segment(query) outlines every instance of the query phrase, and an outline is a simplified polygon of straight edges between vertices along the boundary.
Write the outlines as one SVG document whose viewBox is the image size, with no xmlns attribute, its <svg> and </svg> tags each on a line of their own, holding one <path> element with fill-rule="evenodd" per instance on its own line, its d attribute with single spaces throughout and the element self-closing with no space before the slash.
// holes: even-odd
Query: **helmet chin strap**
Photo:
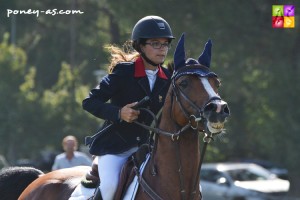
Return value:
<svg viewBox="0 0 300 200">
<path fill-rule="evenodd" d="M 163 63 L 164 62 L 160 63 L 157 63 L 159 64 L 155 63 L 148 58 L 144 53 L 144 52 L 139 53 L 141 54 L 141 55 L 146 61 L 147 62 L 153 66 L 155 66 L 155 67 L 159 65 L 162 65 Z"/>
</svg>

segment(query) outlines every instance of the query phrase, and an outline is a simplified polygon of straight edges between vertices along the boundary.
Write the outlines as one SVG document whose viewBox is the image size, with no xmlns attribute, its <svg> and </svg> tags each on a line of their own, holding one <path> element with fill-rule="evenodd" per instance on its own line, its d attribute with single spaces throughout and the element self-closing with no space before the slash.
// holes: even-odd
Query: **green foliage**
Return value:
<svg viewBox="0 0 300 200">
<path fill-rule="evenodd" d="M 3 41 L 0 44 L 0 72 L 1 76 L 0 83 L 0 93 L 2 97 L 0 100 L 0 118 L 1 122 L 0 129 L 0 135 L 2 144 L 0 146 L 0 151 L 6 154 L 13 153 L 13 146 L 18 143 L 18 137 L 23 131 L 23 127 L 19 126 L 22 122 L 22 118 L 21 114 L 26 113 L 26 109 L 24 105 L 26 102 L 22 101 L 23 95 L 20 87 L 24 82 L 24 76 L 26 76 L 26 54 L 22 49 L 18 48 L 13 45 L 8 44 L 8 34 L 5 32 Z M 26 92 L 25 88 L 23 92 Z"/>
<path fill-rule="evenodd" d="M 47 148 L 54 149 L 60 149 L 60 140 L 67 134 L 72 134 L 83 140 L 84 135 L 88 135 L 95 131 L 100 121 L 93 118 L 83 111 L 81 107 L 81 102 L 88 93 L 89 87 L 75 83 L 80 79 L 78 75 L 80 70 L 72 70 L 69 64 L 63 62 L 58 77 L 57 83 L 50 89 L 46 89 L 40 93 L 36 85 L 35 79 L 36 77 L 36 67 L 31 67 L 26 70 L 26 56 L 23 50 L 12 45 L 9 45 L 7 41 L 8 36 L 5 33 L 5 39 L 0 45 L 0 67 L 2 79 L 0 81 L 0 94 L 6 98 L 1 98 L 1 111 L 0 116 L 1 120 L 0 137 L 2 138 L 0 148 L 0 152 L 8 156 L 10 161 L 24 157 L 36 157 L 38 152 L 45 147 L 44 141 L 47 141 Z M 78 126 L 78 122 L 86 122 L 87 122 Z M 19 144 L 20 138 L 23 138 L 23 142 Z"/>
<path fill-rule="evenodd" d="M 28 72 L 25 76 L 24 79 L 25 79 L 23 84 L 20 85 L 20 92 L 23 96 L 26 101 L 30 102 L 34 102 L 38 98 L 38 94 L 35 90 L 35 83 L 34 79 L 36 75 L 36 68 L 32 68 L 34 67 L 30 68 Z"/>
</svg>

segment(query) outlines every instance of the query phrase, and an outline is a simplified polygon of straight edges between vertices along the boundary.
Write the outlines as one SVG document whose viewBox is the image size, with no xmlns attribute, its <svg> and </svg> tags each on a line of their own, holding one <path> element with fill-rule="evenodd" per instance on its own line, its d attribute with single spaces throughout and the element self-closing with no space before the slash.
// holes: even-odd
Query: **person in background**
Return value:
<svg viewBox="0 0 300 200">
<path fill-rule="evenodd" d="M 108 68 L 108 74 L 101 81 L 98 86 L 91 90 L 87 98 L 82 101 L 83 109 L 97 117 L 106 120 L 105 124 L 114 124 L 103 134 L 99 135 L 90 145 L 90 154 L 98 156 L 98 170 L 101 182 L 99 187 L 94 196 L 94 199 L 112 200 L 117 189 L 121 168 L 131 154 L 137 151 L 139 145 L 146 143 L 149 137 L 149 131 L 132 122 L 136 120 L 149 126 L 154 118 L 141 111 L 131 108 L 147 95 L 150 99 L 141 107 L 146 107 L 156 115 L 162 107 L 170 84 L 171 74 L 167 69 L 162 66 L 165 60 L 174 37 L 171 29 L 167 21 L 158 16 L 146 16 L 138 21 L 132 30 L 131 41 L 130 45 L 124 45 L 124 49 L 114 46 L 108 46 L 112 57 L 110 66 Z"/>
<path fill-rule="evenodd" d="M 77 151 L 78 147 L 78 142 L 75 136 L 69 135 L 64 138 L 62 142 L 62 145 L 65 152 L 60 154 L 55 157 L 55 159 L 54 163 L 52 167 L 52 171 L 64 168 L 68 168 L 81 165 L 90 166 L 92 163 L 92 159 L 85 154 L 81 152 Z"/>
</svg>

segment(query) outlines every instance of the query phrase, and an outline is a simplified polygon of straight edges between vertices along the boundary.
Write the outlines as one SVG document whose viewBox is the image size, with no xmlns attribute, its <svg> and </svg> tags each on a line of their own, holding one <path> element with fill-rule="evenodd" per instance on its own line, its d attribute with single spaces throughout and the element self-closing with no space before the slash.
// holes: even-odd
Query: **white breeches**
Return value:
<svg viewBox="0 0 300 200">
<path fill-rule="evenodd" d="M 101 156 L 98 157 L 98 169 L 100 180 L 101 182 L 99 187 L 102 194 L 103 200 L 112 200 L 117 189 L 118 184 L 119 180 L 120 172 L 124 163 L 126 162 L 128 158 L 132 153 L 136 152 L 138 148 L 134 146 L 134 148 L 120 154 L 112 155 L 113 154 L 108 154 Z"/>
</svg>

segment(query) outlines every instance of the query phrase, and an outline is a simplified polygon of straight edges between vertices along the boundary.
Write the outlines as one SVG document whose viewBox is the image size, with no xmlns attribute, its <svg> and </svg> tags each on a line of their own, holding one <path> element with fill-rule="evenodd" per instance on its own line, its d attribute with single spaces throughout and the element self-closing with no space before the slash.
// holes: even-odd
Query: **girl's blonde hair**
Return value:
<svg viewBox="0 0 300 200">
<path fill-rule="evenodd" d="M 133 49 L 130 41 L 127 41 L 123 46 L 123 48 L 121 48 L 115 45 L 107 45 L 103 47 L 111 54 L 111 59 L 110 63 L 108 67 L 108 73 L 112 73 L 113 70 L 116 65 L 120 62 L 128 62 L 136 60 L 136 59 L 139 55 L 139 53 Z"/>
</svg>

